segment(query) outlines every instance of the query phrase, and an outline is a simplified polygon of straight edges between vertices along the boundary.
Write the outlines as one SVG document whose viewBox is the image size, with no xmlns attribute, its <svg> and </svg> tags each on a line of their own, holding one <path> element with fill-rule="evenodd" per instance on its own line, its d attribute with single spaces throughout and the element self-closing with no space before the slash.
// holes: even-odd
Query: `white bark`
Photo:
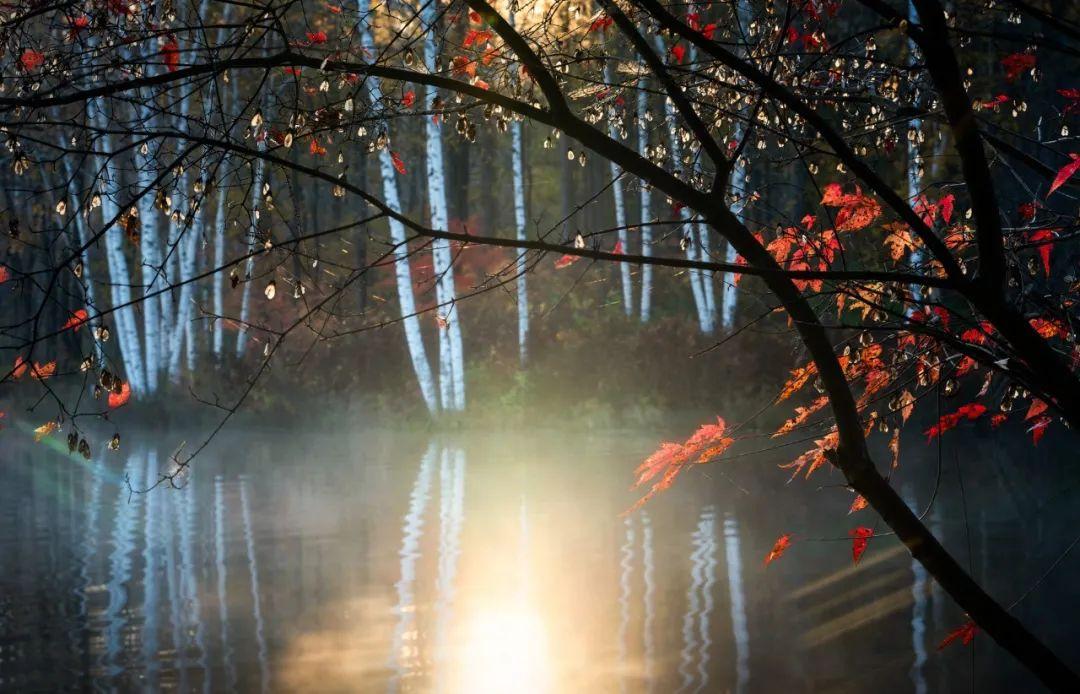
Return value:
<svg viewBox="0 0 1080 694">
<path fill-rule="evenodd" d="M 622 176 L 622 170 L 612 161 L 610 166 L 617 232 L 617 239 L 624 253 L 629 252 L 627 230 L 627 223 Z M 628 318 L 634 314 L 633 291 L 631 281 L 630 264 L 623 262 L 619 266 L 624 312 Z M 614 84 L 610 62 L 605 66 L 604 79 L 609 89 L 614 89 Z M 619 126 L 612 117 L 609 124 L 609 135 L 614 141 L 619 139 Z"/>
<path fill-rule="evenodd" d="M 111 137 L 105 137 L 101 145 L 107 154 L 97 157 L 101 180 L 101 216 L 103 224 L 111 224 L 105 233 L 106 256 L 108 264 L 115 330 L 130 387 L 134 395 L 138 396 L 147 392 L 140 340 L 133 310 L 129 304 L 132 300 L 131 278 L 124 250 L 123 232 L 114 220 L 119 218 L 118 181 L 111 158 L 112 142 Z M 99 127 L 105 130 L 108 126 L 104 113 L 99 110 L 95 115 Z"/>
<path fill-rule="evenodd" d="M 747 172 L 744 159 L 740 158 L 733 166 L 729 180 L 728 189 L 735 198 L 732 211 L 741 224 L 745 222 L 745 211 L 748 201 L 749 192 L 746 185 Z M 738 298 L 735 273 L 725 272 L 722 276 L 722 289 L 723 293 L 720 314 L 721 325 L 728 331 L 733 329 Z M 738 0 L 736 14 L 741 34 L 747 41 L 749 26 L 752 21 L 751 9 L 748 0 Z M 746 120 L 749 116 L 749 109 L 743 109 L 739 115 L 733 137 L 736 142 L 741 142 L 748 132 Z M 724 261 L 728 263 L 735 263 L 738 256 L 737 250 L 729 243 L 726 244 Z"/>
<path fill-rule="evenodd" d="M 219 268 L 223 267 L 225 252 L 225 227 L 227 219 L 227 191 L 225 185 L 219 185 L 213 233 L 214 268 Z M 224 316 L 224 272 L 218 272 L 214 275 L 212 292 L 213 312 L 215 316 Z M 224 322 L 218 318 L 213 325 L 212 351 L 216 359 L 221 359 L 224 343 Z M 222 165 L 222 171 L 226 165 L 224 161 Z"/>
<path fill-rule="evenodd" d="M 156 190 L 149 190 L 157 175 L 156 155 L 149 142 L 147 154 L 139 153 L 136 158 L 138 190 L 142 194 L 138 206 L 141 229 L 140 248 L 142 255 L 141 274 L 144 297 L 167 286 L 167 282 L 160 275 L 162 260 L 161 238 L 159 224 L 161 213 L 155 206 Z M 144 301 L 141 307 L 143 312 L 146 373 L 148 392 L 153 393 L 157 390 L 162 364 L 160 302 L 156 297 Z M 155 124 L 149 108 L 143 108 L 142 120 L 152 128 Z"/>
<path fill-rule="evenodd" d="M 647 183 L 640 181 L 640 210 L 641 252 L 643 256 L 652 256 L 651 189 Z M 638 84 L 637 105 L 637 119 L 638 123 L 637 138 L 638 153 L 648 160 L 649 133 L 646 118 L 648 110 L 648 94 L 645 89 L 646 83 L 643 78 Z M 651 264 L 646 264 L 641 268 L 642 283 L 640 303 L 640 321 L 649 322 L 651 315 L 651 302 L 653 286 L 653 268 Z"/>
<path fill-rule="evenodd" d="M 919 139 L 922 129 L 922 119 L 915 118 L 910 121 L 909 127 L 914 133 L 915 139 L 907 139 L 907 165 L 906 169 L 907 193 L 910 204 L 914 205 L 920 192 L 920 181 L 918 173 L 920 165 L 919 154 Z M 922 249 L 915 249 L 910 254 L 909 263 L 915 270 L 924 260 Z M 923 291 L 921 286 L 913 284 L 910 288 L 914 299 L 917 303 L 923 299 Z M 918 21 L 918 13 L 914 3 L 909 0 L 908 5 L 908 13 L 909 21 Z M 909 63 L 915 64 L 917 49 L 914 41 L 909 41 Z"/>
<path fill-rule="evenodd" d="M 527 233 L 524 186 L 522 140 L 522 123 L 516 120 L 511 123 L 512 145 L 512 165 L 516 237 L 520 241 L 525 241 Z M 516 261 L 516 279 L 518 322 L 519 359 L 521 364 L 526 364 L 528 355 L 529 311 L 526 274 L 527 266 L 525 251 L 519 251 Z"/>
<path fill-rule="evenodd" d="M 399 302 L 408 350 L 424 401 L 430 414 L 437 413 L 439 406 L 434 381 L 423 340 L 416 308 L 404 226 L 398 220 L 390 219 L 389 224 L 391 242 L 394 246 L 394 268 Z M 392 210 L 400 212 L 401 208 L 396 181 L 396 173 L 393 165 L 389 143 L 380 152 L 379 159 L 384 201 Z M 368 22 L 361 23 L 361 44 L 369 56 L 376 56 Z M 371 78 L 368 84 L 369 93 L 372 103 L 378 103 L 381 99 L 381 85 L 377 79 Z M 370 9 L 362 1 L 358 9 L 364 17 L 370 13 Z"/>
<path fill-rule="evenodd" d="M 252 188 L 247 250 L 248 254 L 253 253 L 257 240 L 259 209 L 262 203 L 262 191 L 264 183 L 264 160 L 260 159 L 252 164 Z M 242 357 L 246 348 L 247 338 L 247 323 L 250 313 L 250 281 L 254 270 L 255 260 L 253 255 L 249 255 L 245 263 L 244 275 L 241 279 L 243 284 L 241 304 L 240 322 L 237 339 L 236 350 L 237 357 Z M 260 151 L 264 148 L 264 144 L 260 142 L 259 147 Z"/>
<path fill-rule="evenodd" d="M 71 157 L 63 157 L 67 181 L 68 191 L 71 198 L 72 207 L 74 211 L 73 221 L 76 231 L 76 238 L 72 240 L 82 247 L 90 243 L 90 231 L 88 227 L 88 217 L 85 206 L 87 202 L 80 178 L 74 167 Z M 88 318 L 96 323 L 98 318 L 98 309 L 96 303 L 90 262 L 89 247 L 79 255 L 82 266 L 82 277 L 78 280 L 84 292 L 84 297 Z M 93 337 L 95 359 L 99 363 L 103 362 L 104 350 L 100 341 Z"/>
<path fill-rule="evenodd" d="M 700 271 L 691 269 L 686 272 L 689 281 L 701 332 L 708 334 L 713 331 L 712 317 L 709 311 L 704 286 L 704 276 Z M 679 137 L 675 108 L 670 98 L 665 98 L 665 118 L 668 131 L 670 155 L 676 172 L 683 168 L 681 143 Z M 690 240 L 686 245 L 685 254 L 688 260 L 695 261 L 699 260 L 700 243 L 695 232 L 695 225 L 692 221 L 693 213 L 689 208 L 684 207 L 679 211 L 684 223 L 679 229 Z M 662 56 L 666 51 L 662 36 L 656 35 L 657 52 Z"/>
<path fill-rule="evenodd" d="M 445 320 L 439 330 L 439 360 L 440 366 L 439 383 L 442 408 L 452 410 L 463 411 L 465 404 L 464 370 L 459 309 L 455 301 L 454 269 L 449 240 L 435 238 L 432 242 L 433 265 L 436 276 L 436 297 L 440 312 Z M 426 158 L 431 226 L 436 229 L 448 229 L 448 208 L 446 196 L 446 177 L 440 128 L 435 118 L 425 118 Z M 439 10 L 434 2 L 424 3 L 421 13 L 422 22 L 427 26 L 424 43 L 424 63 L 428 72 L 435 73 L 438 51 L 436 33 L 433 26 Z M 438 92 L 435 87 L 429 85 L 426 89 L 426 104 L 431 111 Z"/>
</svg>

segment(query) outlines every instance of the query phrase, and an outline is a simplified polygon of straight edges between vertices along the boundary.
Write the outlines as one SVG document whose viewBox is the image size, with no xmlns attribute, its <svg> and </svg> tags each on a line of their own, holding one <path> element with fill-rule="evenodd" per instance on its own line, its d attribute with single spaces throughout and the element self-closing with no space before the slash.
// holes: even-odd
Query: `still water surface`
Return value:
<svg viewBox="0 0 1080 694">
<path fill-rule="evenodd" d="M 1028 690 L 1030 681 L 983 637 L 973 649 L 937 653 L 936 643 L 964 618 L 893 539 L 876 540 L 858 568 L 851 566 L 849 542 L 805 543 L 765 570 L 761 561 L 779 532 L 811 526 L 818 496 L 781 495 L 701 474 L 689 476 L 634 516 L 619 515 L 636 497 L 626 489 L 634 466 L 656 443 L 656 436 L 506 434 L 431 437 L 389 432 L 329 436 L 228 432 L 197 461 L 184 489 L 130 495 L 126 479 L 137 489 L 168 467 L 174 436 L 131 437 L 122 450 L 85 463 L 28 440 L 5 453 L 0 508 L 0 689 L 58 690 L 551 692 L 970 691 L 974 676 L 983 691 Z M 997 530 L 985 523 L 972 529 L 976 545 Z M 956 531 L 934 516 L 938 533 Z M 776 470 L 767 465 L 761 473 L 776 481 Z"/>
</svg>

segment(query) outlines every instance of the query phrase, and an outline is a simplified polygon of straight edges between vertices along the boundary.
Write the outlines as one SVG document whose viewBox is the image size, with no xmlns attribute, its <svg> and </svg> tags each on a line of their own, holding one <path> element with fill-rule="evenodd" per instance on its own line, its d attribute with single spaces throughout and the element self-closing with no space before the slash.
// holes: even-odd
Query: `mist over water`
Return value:
<svg viewBox="0 0 1080 694">
<path fill-rule="evenodd" d="M 938 641 L 966 619 L 892 537 L 876 538 L 858 566 L 853 566 L 843 530 L 815 517 L 831 492 L 811 483 L 785 484 L 782 470 L 754 475 L 770 481 L 747 489 L 703 466 L 633 515 L 620 515 L 637 497 L 627 490 L 633 467 L 657 443 L 656 435 L 523 433 L 424 435 L 374 430 L 345 436 L 229 431 L 197 460 L 184 488 L 130 494 L 163 471 L 175 446 L 158 435 L 130 436 L 122 449 L 85 464 L 29 439 L 6 453 L 0 516 L 0 689 L 35 690 L 570 692 L 937 691 L 1021 691 L 1032 683 L 985 635 L 971 647 L 937 652 Z M 1052 504 L 1021 526 L 1000 511 L 975 505 L 968 523 L 935 507 L 927 521 L 964 562 L 972 546 L 972 568 L 1005 601 L 1016 595 L 1057 555 L 1037 541 L 1069 516 Z M 1076 607 L 1066 576 L 1056 577 L 1019 609 L 1034 629 L 1058 639 L 1045 599 Z M 912 507 L 925 508 L 934 484 L 912 476 L 901 489 Z M 795 532 L 793 548 L 767 569 L 761 562 L 779 532 Z M 974 472 L 968 484 L 969 503 L 990 485 Z M 996 572 L 1002 562 L 1031 563 L 1028 571 Z M 836 505 L 851 503 L 847 491 L 838 489 Z"/>
</svg>

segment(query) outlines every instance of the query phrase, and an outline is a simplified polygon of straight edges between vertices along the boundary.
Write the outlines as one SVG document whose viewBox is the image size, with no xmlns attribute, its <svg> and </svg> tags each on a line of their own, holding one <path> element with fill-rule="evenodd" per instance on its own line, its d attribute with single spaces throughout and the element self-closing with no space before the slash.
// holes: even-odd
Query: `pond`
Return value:
<svg viewBox="0 0 1080 694">
<path fill-rule="evenodd" d="M 1032 681 L 986 637 L 938 653 L 937 642 L 966 619 L 892 537 L 876 538 L 859 565 L 852 564 L 844 527 L 819 520 L 827 513 L 843 520 L 850 493 L 787 480 L 774 466 L 730 477 L 702 467 L 631 516 L 621 515 L 637 496 L 628 490 L 634 466 L 656 445 L 659 435 L 522 433 L 423 435 L 378 430 L 334 435 L 226 431 L 195 463 L 183 489 L 131 494 L 165 469 L 181 436 L 127 436 L 122 449 L 85 462 L 45 444 L 8 436 L 0 509 L 0 689 L 34 690 L 585 692 L 915 691 L 1026 690 Z M 1000 595 L 1017 595 L 1054 557 L 1010 518 L 982 511 L 972 523 L 938 510 L 926 518 L 952 549 L 971 548 L 972 570 Z M 1021 615 L 1036 631 L 1072 634 L 1045 610 L 1069 584 L 1068 576 L 1049 578 Z M 780 532 L 796 532 L 793 548 L 766 569 L 762 560 Z M 925 508 L 933 485 L 913 478 L 903 484 L 909 503 Z M 1030 571 L 1015 571 L 1008 563 L 1030 560 Z"/>
</svg>

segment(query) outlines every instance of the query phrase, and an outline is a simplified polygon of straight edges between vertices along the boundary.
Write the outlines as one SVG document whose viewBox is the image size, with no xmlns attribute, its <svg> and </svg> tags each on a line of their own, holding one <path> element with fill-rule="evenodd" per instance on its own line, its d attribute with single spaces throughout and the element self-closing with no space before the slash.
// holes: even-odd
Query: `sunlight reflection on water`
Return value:
<svg viewBox="0 0 1080 694">
<path fill-rule="evenodd" d="M 670 692 L 863 689 L 846 664 L 858 659 L 874 678 L 891 672 L 883 691 L 926 691 L 930 671 L 941 673 L 930 644 L 957 615 L 897 544 L 881 544 L 855 568 L 832 543 L 801 547 L 766 572 L 760 560 L 778 531 L 775 510 L 706 477 L 681 486 L 634 515 L 619 516 L 635 497 L 625 489 L 631 468 L 653 441 L 623 437 L 559 441 L 516 436 L 420 441 L 396 433 L 332 445 L 320 441 L 265 437 L 223 441 L 221 456 L 200 458 L 185 489 L 130 495 L 127 487 L 156 477 L 169 451 L 146 442 L 85 469 L 54 452 L 30 445 L 9 469 L 13 482 L 0 490 L 4 541 L 0 687 L 133 689 L 199 691 Z M 912 487 L 904 495 L 917 506 Z"/>
</svg>

